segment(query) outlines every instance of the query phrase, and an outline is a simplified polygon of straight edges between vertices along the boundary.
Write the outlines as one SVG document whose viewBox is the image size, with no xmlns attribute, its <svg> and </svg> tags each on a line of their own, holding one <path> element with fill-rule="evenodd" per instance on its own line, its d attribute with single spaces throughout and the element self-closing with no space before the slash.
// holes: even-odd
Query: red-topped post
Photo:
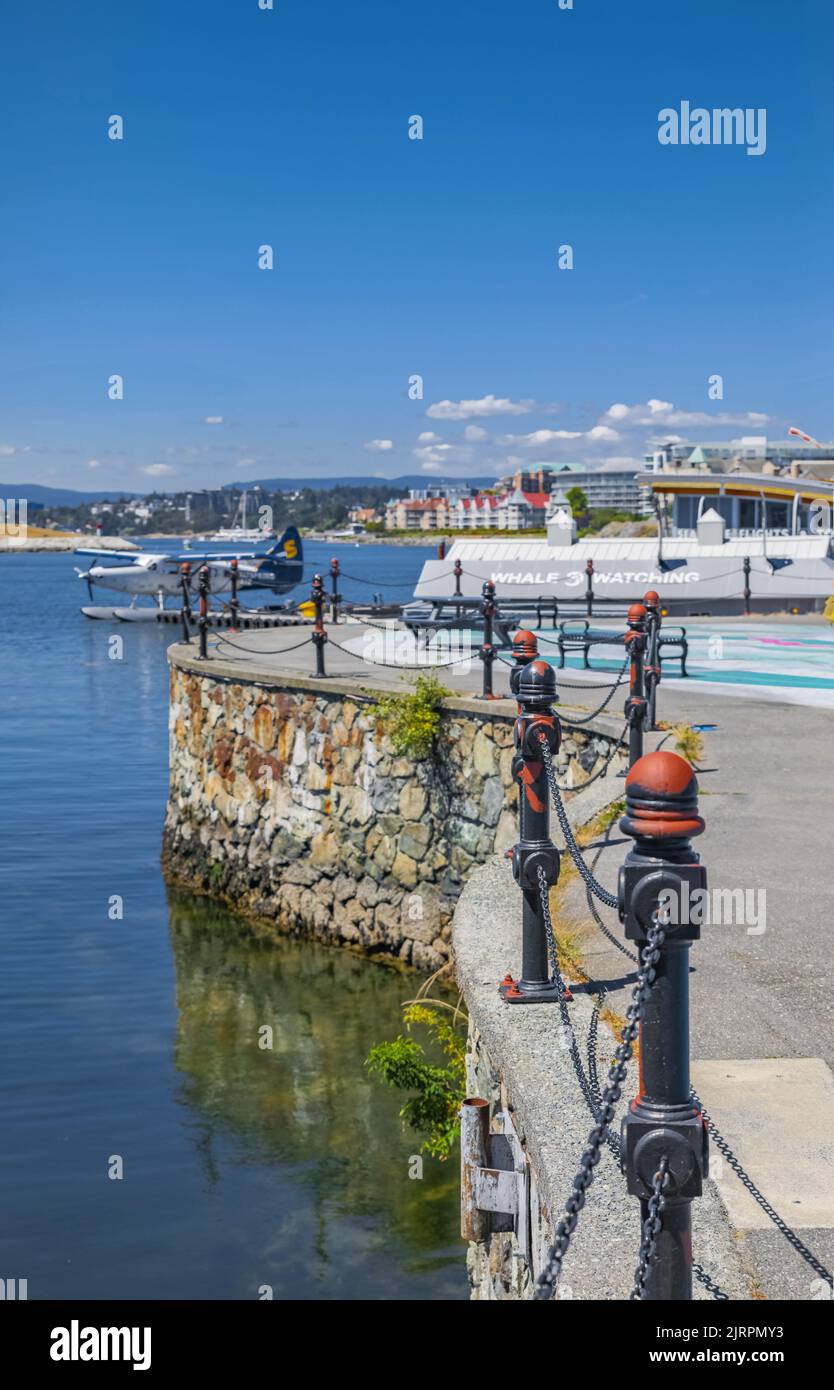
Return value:
<svg viewBox="0 0 834 1390">
<path fill-rule="evenodd" d="M 624 639 L 630 660 L 630 692 L 625 704 L 625 715 L 629 728 L 629 762 L 631 767 L 643 754 L 643 737 L 647 708 L 644 671 L 646 644 L 646 607 L 641 603 L 635 603 L 629 607 L 627 616 L 628 628 Z"/>
<path fill-rule="evenodd" d="M 535 633 L 522 629 L 517 631 L 512 640 L 512 653 L 515 664 L 510 671 L 509 678 L 510 692 L 518 698 L 518 687 L 522 672 L 529 663 L 537 659 L 539 653 Z"/>
<path fill-rule="evenodd" d="M 640 1022 L 639 1091 L 622 1123 L 621 1161 L 629 1192 L 641 1199 L 642 1256 L 646 1257 L 640 1291 L 642 1299 L 672 1301 L 692 1299 L 691 1201 L 700 1194 L 708 1169 L 708 1136 L 700 1112 L 691 1099 L 689 1051 L 689 953 L 692 942 L 699 939 L 706 898 L 706 872 L 690 842 L 705 829 L 698 811 L 698 784 L 690 765 L 673 752 L 655 751 L 636 761 L 626 778 L 626 811 L 619 828 L 635 842 L 619 873 L 619 912 L 626 938 L 637 943 L 643 965 L 653 964 L 655 975 Z M 653 1219 L 649 1201 L 661 1199 L 659 1215 Z"/>
<path fill-rule="evenodd" d="M 657 591 L 651 590 L 645 593 L 643 600 L 647 615 L 647 640 L 645 664 L 644 668 L 647 700 L 646 731 L 654 730 L 656 723 L 657 690 L 661 679 L 660 645 L 661 613 L 660 597 Z"/>
</svg>

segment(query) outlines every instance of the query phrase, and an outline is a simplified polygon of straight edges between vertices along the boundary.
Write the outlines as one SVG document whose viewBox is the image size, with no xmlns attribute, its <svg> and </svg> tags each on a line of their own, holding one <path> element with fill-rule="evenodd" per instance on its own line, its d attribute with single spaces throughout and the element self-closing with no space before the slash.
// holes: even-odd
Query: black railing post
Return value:
<svg viewBox="0 0 834 1390">
<path fill-rule="evenodd" d="M 330 564 L 331 589 L 330 604 L 330 611 L 331 621 L 334 625 L 338 623 L 338 610 L 341 600 L 341 596 L 338 591 L 338 582 L 340 574 L 340 567 L 338 558 L 332 557 Z"/>
<path fill-rule="evenodd" d="M 190 595 L 190 562 L 183 562 L 180 572 L 181 576 L 182 600 L 181 616 L 183 637 L 184 643 L 190 644 L 190 620 L 191 616 Z"/>
<path fill-rule="evenodd" d="M 550 793 L 540 744 L 544 735 L 553 756 L 558 752 L 561 739 L 559 721 L 552 709 L 557 700 L 555 672 L 547 662 L 536 659 L 523 667 L 518 683 L 519 714 L 514 731 L 515 753 L 512 768 L 519 790 L 519 840 L 512 853 L 513 875 L 523 893 L 522 942 L 522 971 L 517 982 L 507 975 L 499 988 L 507 1004 L 557 1003 L 560 997 L 559 984 L 551 975 L 546 922 L 539 872 L 541 868 L 547 892 L 558 881 L 560 866 L 559 852 L 550 837 Z"/>
<path fill-rule="evenodd" d="M 239 609 L 238 589 L 239 575 L 239 566 L 237 558 L 233 557 L 230 563 L 230 570 L 231 592 L 230 602 L 231 618 L 231 631 L 238 631 Z"/>
<path fill-rule="evenodd" d="M 497 655 L 493 643 L 493 626 L 496 609 L 495 598 L 495 586 L 492 580 L 485 580 L 483 586 L 483 641 L 479 654 L 483 669 L 482 692 L 480 698 L 489 700 L 497 698 L 493 692 L 493 664 Z"/>
<path fill-rule="evenodd" d="M 647 707 L 645 688 L 644 666 L 646 645 L 646 607 L 639 602 L 628 607 L 628 628 L 624 640 L 630 659 L 630 692 L 625 704 L 625 714 L 629 729 L 629 767 L 633 765 L 643 754 L 643 738 Z"/>
<path fill-rule="evenodd" d="M 743 561 L 744 583 L 743 595 L 744 599 L 744 609 L 745 615 L 749 616 L 751 611 L 750 606 L 751 592 L 750 585 L 751 563 L 750 557 L 745 557 Z"/>
<path fill-rule="evenodd" d="M 537 640 L 533 632 L 522 629 L 516 632 L 512 640 L 512 654 L 515 664 L 510 670 L 509 677 L 509 682 L 511 694 L 518 698 L 519 682 L 523 671 L 530 662 L 536 660 L 539 654 Z"/>
<path fill-rule="evenodd" d="M 315 619 L 311 638 L 316 650 L 316 677 L 325 677 L 324 647 L 328 639 L 324 626 L 323 617 L 324 604 L 325 600 L 323 578 L 318 573 L 313 576 L 311 596 L 315 612 Z"/>
<path fill-rule="evenodd" d="M 594 591 L 593 586 L 594 564 L 593 559 L 588 559 L 585 570 L 586 574 L 586 616 L 589 618 L 593 616 Z"/>
<path fill-rule="evenodd" d="M 454 563 L 453 572 L 455 579 L 455 585 L 454 596 L 458 597 L 462 595 L 461 585 L 462 569 L 462 565 L 460 560 L 456 559 Z"/>
<path fill-rule="evenodd" d="M 659 594 L 653 590 L 646 593 L 643 600 L 647 615 L 647 648 L 644 668 L 647 700 L 647 708 L 645 724 L 646 731 L 654 731 L 656 724 L 657 691 L 661 678 L 660 644 L 661 614 Z"/>
<path fill-rule="evenodd" d="M 655 978 L 646 1002 L 640 1026 L 640 1091 L 622 1122 L 621 1162 L 629 1193 L 641 1199 L 641 1230 L 646 1234 L 650 1197 L 660 1188 L 663 1169 L 662 1206 L 653 1254 L 649 1260 L 642 1295 L 645 1300 L 684 1301 L 692 1297 L 691 1201 L 702 1194 L 703 1179 L 708 1175 L 708 1134 L 700 1112 L 691 1097 L 689 1055 L 689 948 L 699 937 L 706 896 L 706 872 L 692 848 L 691 838 L 703 832 L 704 823 L 698 813 L 697 781 L 689 765 L 675 753 L 656 751 L 647 755 L 631 768 L 626 781 L 626 811 L 619 828 L 635 842 L 620 871 L 619 908 L 627 939 L 638 943 L 642 955 L 651 931 L 659 926 L 665 934 L 656 944 Z"/>
<path fill-rule="evenodd" d="M 208 619 L 208 600 L 210 580 L 210 573 L 208 565 L 204 564 L 200 568 L 198 576 L 199 611 L 198 625 L 199 631 L 199 655 L 201 659 L 207 659 L 208 654 L 207 647 Z"/>
</svg>

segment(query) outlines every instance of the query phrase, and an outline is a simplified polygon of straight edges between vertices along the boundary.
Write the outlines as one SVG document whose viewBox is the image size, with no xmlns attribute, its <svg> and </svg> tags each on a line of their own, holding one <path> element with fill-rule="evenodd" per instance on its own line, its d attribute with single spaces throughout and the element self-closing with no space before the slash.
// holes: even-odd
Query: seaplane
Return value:
<svg viewBox="0 0 834 1390">
<path fill-rule="evenodd" d="M 289 526 L 273 546 L 262 552 L 247 550 L 200 552 L 190 549 L 174 554 L 140 551 L 127 554 L 120 550 L 77 548 L 76 555 L 102 560 L 118 560 L 116 564 L 93 563 L 85 570 L 76 567 L 77 576 L 87 584 L 91 604 L 80 609 L 85 616 L 94 619 L 133 621 L 157 621 L 173 612 L 165 608 L 165 599 L 178 599 L 180 608 L 184 595 L 183 580 L 187 578 L 189 594 L 196 604 L 201 567 L 208 566 L 210 600 L 221 599 L 232 592 L 232 560 L 237 561 L 237 592 L 268 590 L 276 594 L 286 594 L 302 581 L 303 573 L 303 552 L 300 534 L 294 526 Z M 126 607 L 99 607 L 92 604 L 95 586 L 131 595 L 131 604 Z M 139 607 L 138 600 L 144 596 L 154 600 L 154 606 Z"/>
</svg>

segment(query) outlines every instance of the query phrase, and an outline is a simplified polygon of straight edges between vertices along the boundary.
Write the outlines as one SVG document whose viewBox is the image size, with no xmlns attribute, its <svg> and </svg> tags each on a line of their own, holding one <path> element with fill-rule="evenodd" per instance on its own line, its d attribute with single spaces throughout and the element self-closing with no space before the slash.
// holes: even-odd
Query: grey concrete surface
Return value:
<svg viewBox="0 0 834 1390">
<path fill-rule="evenodd" d="M 507 1007 L 498 994 L 497 981 L 507 971 L 519 974 L 521 923 L 519 894 L 506 860 L 497 858 L 474 873 L 465 888 L 455 915 L 454 942 L 458 975 L 471 1013 L 493 1060 L 500 1063 L 505 1085 L 512 1102 L 515 1125 L 525 1140 L 551 1220 L 557 1220 L 570 1190 L 593 1118 L 579 1086 L 558 1006 Z M 559 1297 L 602 1300 L 627 1298 L 632 1285 L 640 1238 L 639 1203 L 628 1195 L 615 1158 L 605 1149 L 564 1265 Z M 693 1207 L 693 1246 L 696 1258 L 713 1281 L 733 1299 L 752 1298 L 752 1282 L 744 1266 L 715 1185 L 708 1183 L 704 1198 Z M 587 1039 L 593 1004 L 588 996 L 579 992 L 568 1008 L 583 1067 L 587 1067 Z M 600 1074 L 603 1079 L 616 1045 L 612 1034 L 600 1031 Z M 625 1086 L 621 1110 L 637 1087 L 634 1067 Z M 703 1285 L 695 1281 L 695 1298 L 710 1297 Z"/>
</svg>

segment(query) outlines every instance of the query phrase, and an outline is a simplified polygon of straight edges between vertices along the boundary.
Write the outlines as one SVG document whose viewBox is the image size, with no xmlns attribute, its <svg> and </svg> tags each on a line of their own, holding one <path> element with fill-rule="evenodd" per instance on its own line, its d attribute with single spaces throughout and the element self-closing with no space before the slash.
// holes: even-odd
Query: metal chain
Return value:
<svg viewBox="0 0 834 1390">
<path fill-rule="evenodd" d="M 544 736 L 541 738 L 542 753 L 548 784 L 564 839 L 568 850 L 587 887 L 609 908 L 619 908 L 618 897 L 607 892 L 595 878 L 586 864 L 574 837 L 560 793 L 560 789 L 555 777 L 551 751 Z"/>
<path fill-rule="evenodd" d="M 609 689 L 611 686 L 611 682 L 602 683 L 580 682 L 571 682 L 565 681 L 557 674 L 557 680 L 558 684 L 561 689 L 575 689 L 579 690 L 600 689 Z M 626 677 L 620 677 L 614 681 L 615 688 L 627 683 Z M 556 668 L 557 671 L 565 668 Z"/>
<path fill-rule="evenodd" d="M 717 1148 L 749 1192 L 789 1242 L 823 1280 L 834 1286 L 834 1279 L 831 1273 L 814 1255 L 795 1232 L 775 1210 L 761 1192 L 747 1173 L 724 1137 L 720 1134 L 694 1088 L 690 1090 L 691 1096 L 701 1112 L 702 1117 Z"/>
<path fill-rule="evenodd" d="M 629 659 L 628 656 L 617 674 L 617 680 L 611 688 L 605 699 L 599 707 L 588 715 L 584 717 L 568 721 L 561 719 L 562 723 L 569 728 L 579 727 L 590 722 L 603 711 L 610 702 L 619 687 L 620 684 L 624 683 L 620 678 L 622 677 Z"/>
<path fill-rule="evenodd" d="M 649 1265 L 654 1254 L 662 1224 L 662 1216 L 665 1205 L 664 1190 L 668 1184 L 668 1158 L 664 1155 L 654 1176 L 651 1196 L 648 1200 L 648 1214 L 642 1225 L 642 1233 L 638 1266 L 635 1272 L 635 1280 L 629 1300 L 641 1301 L 644 1297 Z"/>
<path fill-rule="evenodd" d="M 639 959 L 636 953 L 632 952 L 613 934 L 603 921 L 594 903 L 591 889 L 586 884 L 586 896 L 588 908 L 595 923 L 602 934 L 624 955 L 632 962 L 639 964 Z M 590 867 L 592 873 L 593 872 L 603 852 L 608 846 L 608 841 L 613 823 L 612 821 L 605 831 L 605 839 L 599 847 Z"/>
<path fill-rule="evenodd" d="M 558 991 L 558 1003 L 564 1037 L 570 1039 L 569 1049 L 572 1063 L 581 1092 L 594 1119 L 598 1118 L 600 1099 L 598 1083 L 595 1092 L 584 1069 L 578 1044 L 567 1004 L 567 991 L 560 970 L 554 932 L 550 915 L 548 887 L 542 868 L 538 872 L 541 907 L 551 965 L 550 979 L 556 983 Z M 617 1145 L 612 1151 L 619 1156 L 619 1146 L 613 1136 L 609 1135 L 607 1141 L 610 1145 Z"/>
<path fill-rule="evenodd" d="M 226 636 L 217 635 L 216 642 L 253 656 L 268 655 L 276 654 L 280 655 L 287 654 L 298 650 L 302 647 L 307 645 L 313 640 L 309 636 L 300 643 L 289 647 L 275 649 L 257 648 L 242 646 L 238 643 L 232 641 Z"/>
<path fill-rule="evenodd" d="M 574 787 L 569 787 L 556 783 L 561 791 L 581 791 L 601 777 L 606 775 L 612 761 L 619 750 L 625 746 L 625 734 L 628 727 L 627 721 L 619 738 L 615 741 L 601 768 L 585 780 Z"/>
<path fill-rule="evenodd" d="M 429 671 L 451 667 L 478 659 L 477 649 L 472 650 L 464 656 L 447 662 L 403 663 L 392 663 L 374 660 L 370 657 L 353 652 L 336 642 L 333 638 L 329 638 L 329 645 L 355 659 L 371 665 L 400 670 L 424 670 Z"/>
<path fill-rule="evenodd" d="M 729 1301 L 730 1297 L 711 1277 L 700 1263 L 693 1262 L 692 1267 L 692 1272 L 698 1280 L 709 1292 L 713 1299 L 721 1301 Z"/>
<path fill-rule="evenodd" d="M 586 1200 L 586 1192 L 593 1180 L 622 1089 L 645 1006 L 656 976 L 656 967 L 666 934 L 666 924 L 659 921 L 660 913 L 656 912 L 642 954 L 642 964 L 626 1015 L 627 1019 L 598 1109 L 597 1123 L 588 1135 L 587 1146 L 581 1158 L 579 1167 L 545 1263 L 536 1284 L 535 1299 L 544 1302 L 552 1297 L 571 1238 Z"/>
<path fill-rule="evenodd" d="M 715 1144 L 750 1193 L 786 1238 L 819 1276 L 831 1284 L 832 1276 L 796 1234 L 779 1215 L 752 1181 L 725 1139 L 718 1130 L 695 1090 L 691 1087 L 691 1095 L 701 1114 Z M 587 1043 L 588 1063 L 588 1086 L 597 1111 L 600 1101 L 597 1074 L 597 1034 L 599 1010 L 595 1007 L 590 1024 Z M 603 922 L 594 904 L 590 889 L 586 887 L 588 905 L 596 925 L 611 943 L 632 961 L 638 963 L 638 956 L 627 949 L 609 930 Z M 730 1296 L 720 1288 L 700 1264 L 693 1263 L 693 1273 L 715 1299 L 728 1300 Z M 618 1156 L 620 1146 L 615 1136 L 609 1136 L 609 1145 Z M 606 846 L 602 844 L 591 864 L 594 868 Z"/>
</svg>

